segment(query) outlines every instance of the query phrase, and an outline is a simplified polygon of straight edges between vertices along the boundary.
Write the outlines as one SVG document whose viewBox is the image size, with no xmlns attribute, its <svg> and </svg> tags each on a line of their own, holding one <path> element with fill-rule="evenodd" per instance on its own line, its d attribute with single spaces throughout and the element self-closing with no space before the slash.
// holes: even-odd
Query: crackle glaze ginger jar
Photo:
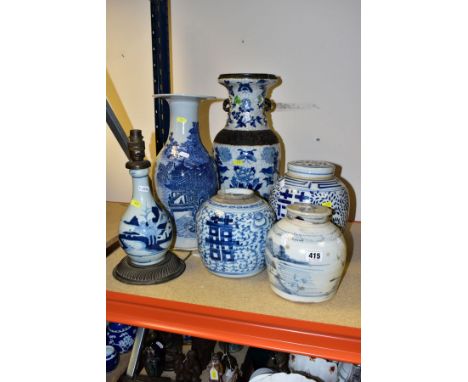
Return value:
<svg viewBox="0 0 468 382">
<path fill-rule="evenodd" d="M 256 195 L 252 190 L 240 188 L 218 190 L 218 193 L 203 204 L 197 214 L 197 226 L 198 248 L 203 263 L 209 271 L 219 276 L 237 278 L 253 276 L 265 269 L 265 247 L 267 234 L 275 219 L 274 212 L 266 201 Z"/>
<path fill-rule="evenodd" d="M 343 230 L 347 224 L 349 213 L 349 196 L 348 191 L 343 182 L 334 175 L 335 171 L 335 167 L 332 163 L 324 161 L 304 160 L 292 161 L 287 163 L 287 173 L 278 179 L 270 195 L 269 201 L 275 212 L 278 220 L 282 218 L 286 215 L 286 206 L 296 203 L 309 203 L 315 205 L 323 205 L 332 209 L 332 222 L 338 226 Z"/>
<path fill-rule="evenodd" d="M 346 243 L 340 229 L 330 221 L 331 210 L 327 207 L 301 203 L 297 203 L 287 207 L 287 213 L 286 217 L 275 223 L 268 234 L 266 250 L 266 259 L 271 288 L 280 296 L 286 299 L 298 302 L 322 302 L 330 299 L 335 295 L 341 280 L 346 260 Z"/>
</svg>

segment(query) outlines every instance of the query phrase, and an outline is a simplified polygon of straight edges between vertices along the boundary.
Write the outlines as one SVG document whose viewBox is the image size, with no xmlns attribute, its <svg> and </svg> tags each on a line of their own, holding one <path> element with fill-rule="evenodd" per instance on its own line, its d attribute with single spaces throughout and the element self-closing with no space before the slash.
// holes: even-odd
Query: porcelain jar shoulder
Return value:
<svg viewBox="0 0 468 382">
<path fill-rule="evenodd" d="M 126 353 L 132 348 L 136 334 L 137 328 L 133 326 L 128 325 L 119 323 L 114 323 L 110 322 L 107 328 L 107 332 L 108 344 L 112 346 L 120 353 Z"/>
<path fill-rule="evenodd" d="M 270 283 L 273 291 L 283 298 L 299 302 L 320 302 L 328 300 L 334 296 L 341 281 L 346 259 L 346 244 L 340 229 L 329 221 L 331 210 L 326 207 L 299 203 L 287 207 L 287 216 L 274 224 L 268 235 L 266 251 L 266 258 Z"/>
<path fill-rule="evenodd" d="M 267 234 L 275 219 L 273 211 L 266 201 L 255 195 L 253 191 L 248 189 L 224 189 L 203 204 L 197 214 L 197 232 L 199 253 L 206 268 L 217 275 L 227 277 L 245 277 L 252 276 L 262 271 L 265 267 L 265 258 L 264 254 Z"/>
<path fill-rule="evenodd" d="M 287 206 L 295 203 L 307 203 L 315 205 L 322 205 L 331 208 L 333 212 L 331 221 L 342 229 L 345 227 L 349 216 L 349 194 L 347 189 L 343 182 L 335 176 L 335 167 L 332 163 L 323 161 L 301 160 L 289 162 L 287 165 L 287 173 L 278 179 L 270 195 L 269 201 L 275 212 L 277 219 L 280 219 L 286 216 L 286 210 Z"/>
</svg>

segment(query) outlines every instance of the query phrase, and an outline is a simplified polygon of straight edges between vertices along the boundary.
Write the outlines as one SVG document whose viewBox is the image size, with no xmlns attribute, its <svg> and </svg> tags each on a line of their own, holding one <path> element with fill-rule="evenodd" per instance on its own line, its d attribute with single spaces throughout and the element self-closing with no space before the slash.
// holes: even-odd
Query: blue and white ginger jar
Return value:
<svg viewBox="0 0 468 382">
<path fill-rule="evenodd" d="M 108 337 L 108 345 L 112 345 L 116 349 L 118 353 L 125 353 L 129 351 L 132 347 L 134 343 L 135 335 L 136 337 L 137 328 L 133 326 L 128 325 L 119 323 L 114 323 L 110 322 L 107 328 Z"/>
<path fill-rule="evenodd" d="M 309 203 L 315 205 L 322 205 L 331 208 L 333 212 L 331 221 L 342 229 L 344 229 L 347 223 L 349 214 L 349 196 L 347 188 L 341 180 L 334 176 L 335 171 L 335 167 L 332 163 L 323 161 L 303 160 L 297 161 L 292 161 L 287 164 L 287 173 L 278 179 L 270 195 L 269 201 L 275 212 L 278 220 L 282 218 L 286 215 L 286 206 L 296 203 Z"/>
<path fill-rule="evenodd" d="M 271 110 L 271 101 L 266 98 L 267 92 L 279 83 L 279 78 L 271 74 L 251 74 L 221 74 L 218 79 L 219 83 L 226 87 L 229 93 L 229 97 L 222 106 L 229 113 L 225 127 L 216 135 L 213 145 L 219 180 L 221 189 L 234 188 L 248 188 L 257 192 L 266 200 L 279 174 L 279 167 L 281 154 L 279 140 L 268 124 L 266 113 Z"/>
<path fill-rule="evenodd" d="M 265 246 L 267 234 L 275 219 L 274 213 L 266 201 L 255 195 L 253 191 L 248 189 L 226 189 L 220 191 L 208 201 L 203 204 L 197 215 L 198 249 L 204 265 L 210 271 L 219 276 L 237 278 L 253 276 L 265 269 Z"/>
<path fill-rule="evenodd" d="M 201 204 L 215 194 L 218 189 L 218 182 L 215 162 L 201 142 L 199 132 L 198 108 L 201 100 L 215 98 L 170 94 L 160 94 L 153 97 L 158 98 L 164 98 L 170 105 L 170 128 L 167 141 L 157 157 L 154 177 L 156 190 L 163 204 L 174 218 L 176 231 L 175 249 L 192 250 L 197 248 L 195 216 Z"/>
<path fill-rule="evenodd" d="M 106 345 L 106 372 L 108 373 L 112 371 L 117 367 L 119 360 L 119 354 L 114 347 L 110 345 Z"/>
<path fill-rule="evenodd" d="M 331 211 L 328 207 L 299 203 L 287 207 L 287 216 L 274 224 L 268 235 L 266 251 L 266 258 L 271 288 L 278 295 L 289 300 L 299 302 L 321 302 L 331 299 L 336 293 L 342 277 L 346 260 L 346 245 L 345 240 L 340 229 L 330 221 Z"/>
</svg>

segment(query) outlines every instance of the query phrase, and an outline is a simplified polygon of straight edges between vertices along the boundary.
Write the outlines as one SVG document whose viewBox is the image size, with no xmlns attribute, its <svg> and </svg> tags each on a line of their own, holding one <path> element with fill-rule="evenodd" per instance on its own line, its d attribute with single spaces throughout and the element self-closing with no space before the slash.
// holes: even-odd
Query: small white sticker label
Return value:
<svg viewBox="0 0 468 382">
<path fill-rule="evenodd" d="M 323 257 L 323 253 L 319 251 L 310 251 L 312 252 L 308 252 L 306 261 L 307 260 L 310 263 L 318 263 L 322 262 Z"/>
<path fill-rule="evenodd" d="M 138 187 L 138 191 L 147 193 L 148 191 L 149 193 L 149 186 L 145 186 L 139 185 Z"/>
<path fill-rule="evenodd" d="M 180 151 L 179 154 L 179 156 L 186 158 L 189 158 L 190 156 L 188 153 Z"/>
</svg>

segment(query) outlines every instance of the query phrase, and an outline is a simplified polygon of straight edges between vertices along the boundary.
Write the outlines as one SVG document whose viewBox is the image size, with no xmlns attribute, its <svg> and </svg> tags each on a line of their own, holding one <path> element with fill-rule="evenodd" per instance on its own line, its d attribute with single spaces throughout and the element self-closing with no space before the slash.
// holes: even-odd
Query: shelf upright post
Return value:
<svg viewBox="0 0 468 382">
<path fill-rule="evenodd" d="M 128 159 L 130 159 L 128 145 L 128 139 L 125 132 L 120 123 L 112 108 L 106 98 L 106 121 L 108 126 L 114 135 L 120 146 L 124 152 Z"/>
<path fill-rule="evenodd" d="M 171 92 L 170 79 L 170 52 L 169 29 L 169 5 L 168 0 L 150 0 L 151 16 L 152 42 L 153 74 L 153 78 L 154 94 L 162 94 Z M 155 119 L 156 153 L 158 153 L 162 148 L 167 138 L 169 129 L 169 106 L 162 98 L 154 99 Z"/>
<path fill-rule="evenodd" d="M 138 359 L 141 353 L 143 345 L 143 341 L 146 329 L 144 328 L 138 327 L 133 346 L 129 362 L 126 373 L 127 376 L 133 378 L 136 376 L 136 370 L 138 362 Z"/>
</svg>

